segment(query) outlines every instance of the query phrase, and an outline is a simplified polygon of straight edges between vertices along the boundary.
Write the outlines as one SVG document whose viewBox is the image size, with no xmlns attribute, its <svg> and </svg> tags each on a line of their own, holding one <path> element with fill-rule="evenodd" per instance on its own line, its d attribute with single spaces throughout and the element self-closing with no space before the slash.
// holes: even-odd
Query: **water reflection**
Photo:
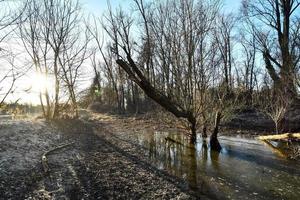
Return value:
<svg viewBox="0 0 300 200">
<path fill-rule="evenodd" d="M 181 134 L 156 132 L 152 133 L 139 135 L 139 143 L 148 149 L 148 155 L 153 164 L 159 168 L 164 169 L 177 176 L 186 180 L 191 188 L 199 194 L 214 193 L 214 198 L 225 199 L 297 199 L 300 195 L 300 177 L 300 166 L 299 162 L 289 161 L 280 157 L 265 145 L 257 141 L 248 139 L 239 138 L 221 137 L 220 142 L 223 148 L 221 152 L 211 151 L 207 141 L 199 137 L 196 145 L 191 145 L 188 138 Z"/>
<path fill-rule="evenodd" d="M 191 186 L 191 187 L 196 188 L 198 184 L 197 183 L 197 155 L 196 148 L 187 148 L 189 161 L 190 165 L 190 170 L 188 170 L 187 175 L 187 179 Z"/>
</svg>

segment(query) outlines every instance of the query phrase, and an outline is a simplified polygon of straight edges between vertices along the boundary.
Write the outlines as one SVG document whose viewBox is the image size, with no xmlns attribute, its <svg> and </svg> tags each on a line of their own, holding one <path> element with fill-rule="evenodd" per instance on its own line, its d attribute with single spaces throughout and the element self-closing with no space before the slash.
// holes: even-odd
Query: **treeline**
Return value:
<svg viewBox="0 0 300 200">
<path fill-rule="evenodd" d="M 236 107 L 249 106 L 255 106 L 267 113 L 275 122 L 277 132 L 279 123 L 287 109 L 298 98 L 299 50 L 299 1 L 280 1 L 276 0 L 268 1 L 243 1 L 239 13 L 229 13 L 224 10 L 220 1 L 204 1 L 198 0 L 182 1 L 178 0 L 145 2 L 140 0 L 133 0 L 134 13 L 126 12 L 120 8 L 115 11 L 109 10 L 102 20 L 102 26 L 111 41 L 105 46 L 97 39 L 99 49 L 105 61 L 104 66 L 109 78 L 108 84 L 114 87 L 117 101 L 130 101 L 135 98 L 144 100 L 150 98 L 177 117 L 187 119 L 191 132 L 191 140 L 195 143 L 197 130 L 202 127 L 202 134 L 206 136 L 206 130 L 211 129 L 213 142 L 217 137 L 219 125 L 222 119 L 231 114 Z M 132 85 L 132 81 L 147 95 L 142 97 Z M 99 38 L 98 28 L 93 34 L 95 38 Z M 218 147 L 217 141 L 211 144 Z M 120 111 L 125 107 L 119 106 Z"/>
<path fill-rule="evenodd" d="M 0 109 L 0 115 L 11 115 L 11 117 L 23 116 L 28 115 L 38 115 L 41 111 L 42 109 L 40 105 L 25 104 L 21 104 L 17 102 L 13 102 L 15 103 L 7 104 L 3 104 Z"/>
<path fill-rule="evenodd" d="M 219 125 L 223 119 L 231 115 L 234 109 L 241 107 L 256 107 L 269 114 L 276 124 L 276 130 L 288 107 L 297 101 L 298 97 L 300 49 L 300 2 L 296 0 L 272 0 L 266 1 L 254 0 L 242 1 L 239 12 L 231 13 L 224 9 L 221 0 L 174 0 L 154 1 L 132 0 L 130 11 L 120 8 L 114 10 L 109 3 L 106 11 L 101 18 L 86 17 L 78 1 L 64 0 L 29 0 L 22 8 L 15 31 L 33 62 L 34 69 L 47 76 L 53 76 L 55 80 L 53 99 L 47 90 L 40 92 L 40 101 L 46 118 L 55 118 L 67 109 L 70 114 L 78 115 L 78 101 L 85 105 L 95 102 L 121 113 L 132 112 L 148 112 L 159 105 L 179 118 L 185 120 L 191 131 L 191 141 L 195 142 L 198 129 L 205 137 L 207 130 L 211 130 L 212 145 L 218 148 L 217 137 Z M 93 68 L 94 78 L 91 86 L 84 96 L 79 89 L 80 79 L 87 63 Z"/>
</svg>

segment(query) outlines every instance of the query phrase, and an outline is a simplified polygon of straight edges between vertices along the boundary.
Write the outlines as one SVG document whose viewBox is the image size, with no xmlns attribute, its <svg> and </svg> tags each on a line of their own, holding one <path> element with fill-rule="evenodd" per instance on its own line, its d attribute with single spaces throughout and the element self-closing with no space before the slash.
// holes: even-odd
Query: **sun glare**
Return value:
<svg viewBox="0 0 300 200">
<path fill-rule="evenodd" d="M 30 83 L 31 92 L 36 93 L 43 92 L 47 89 L 48 91 L 51 90 L 53 83 L 52 84 L 51 79 L 43 74 L 39 73 L 35 73 L 31 76 Z"/>
</svg>

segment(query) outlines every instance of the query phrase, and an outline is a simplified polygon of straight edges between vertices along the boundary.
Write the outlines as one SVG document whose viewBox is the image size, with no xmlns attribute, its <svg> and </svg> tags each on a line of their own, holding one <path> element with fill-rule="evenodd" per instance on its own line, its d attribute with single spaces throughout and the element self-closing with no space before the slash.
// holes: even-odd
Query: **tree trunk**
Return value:
<svg viewBox="0 0 300 200">
<path fill-rule="evenodd" d="M 219 130 L 219 126 L 222 116 L 221 112 L 217 110 L 215 118 L 215 123 L 213 132 L 210 138 L 210 145 L 211 149 L 216 151 L 220 151 L 222 148 L 219 142 L 217 137 L 218 135 Z"/>
<path fill-rule="evenodd" d="M 197 139 L 196 126 L 196 120 L 194 118 L 190 118 L 192 119 L 189 119 L 190 125 L 191 123 L 190 127 L 191 131 L 190 143 L 192 144 L 196 144 Z"/>
<path fill-rule="evenodd" d="M 191 142 L 194 143 L 196 142 L 196 119 L 192 112 L 187 110 L 186 110 L 179 105 L 174 102 L 169 98 L 153 86 L 151 84 L 138 68 L 135 63 L 128 54 L 127 56 L 129 63 L 128 63 L 123 60 L 119 59 L 116 61 L 119 66 L 128 74 L 130 79 L 138 85 L 145 93 L 148 97 L 152 99 L 161 106 L 165 109 L 173 114 L 177 117 L 179 118 L 183 118 L 187 119 L 190 124 L 191 134 Z"/>
<path fill-rule="evenodd" d="M 207 138 L 207 128 L 206 124 L 204 124 L 202 132 L 202 138 Z"/>
<path fill-rule="evenodd" d="M 41 108 L 42 108 L 43 115 L 47 120 L 49 116 L 46 114 L 44 106 L 42 97 L 42 93 L 40 92 L 39 96 Z"/>
<path fill-rule="evenodd" d="M 54 106 L 52 115 L 52 119 L 54 119 L 58 117 L 59 111 L 59 91 L 60 87 L 58 69 L 57 58 L 58 60 L 58 53 L 55 53 L 54 69 L 55 85 L 55 93 Z"/>
</svg>

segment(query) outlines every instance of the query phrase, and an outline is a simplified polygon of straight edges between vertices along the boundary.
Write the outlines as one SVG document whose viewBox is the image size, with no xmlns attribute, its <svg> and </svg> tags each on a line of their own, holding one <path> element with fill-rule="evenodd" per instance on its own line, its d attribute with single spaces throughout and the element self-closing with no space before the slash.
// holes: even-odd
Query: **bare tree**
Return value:
<svg viewBox="0 0 300 200">
<path fill-rule="evenodd" d="M 10 93 L 13 93 L 15 89 L 15 85 L 16 81 L 19 76 L 14 63 L 14 58 L 9 58 L 8 63 L 9 63 L 11 67 L 0 79 L 0 108 L 3 106 L 4 102 Z"/>
<path fill-rule="evenodd" d="M 14 10 L 9 7 L 9 4 L 13 4 L 15 3 L 5 0 L 1 0 L 0 3 L 1 9 L 2 9 L 0 17 L 0 57 L 3 62 L 9 62 L 9 69 L 1 65 L 0 74 L 0 107 L 3 105 L 9 94 L 14 92 L 16 80 L 20 77 L 20 73 L 16 67 L 15 62 L 15 57 L 13 53 L 12 53 L 10 49 L 6 49 L 1 45 L 8 38 L 15 28 L 16 24 L 23 22 L 19 20 L 23 14 L 23 10 L 27 7 L 27 2 L 26 2 L 20 6 L 16 4 Z"/>
<path fill-rule="evenodd" d="M 102 65 L 103 67 L 102 71 L 103 71 L 110 85 L 112 85 L 113 90 L 115 94 L 117 103 L 118 110 L 119 112 L 123 112 L 125 108 L 124 107 L 124 94 L 120 94 L 123 92 L 124 85 L 123 84 L 123 74 L 121 71 L 120 67 L 116 67 L 114 61 L 113 63 L 113 59 L 116 57 L 115 56 L 111 50 L 111 48 L 118 49 L 118 48 L 114 43 L 113 46 L 114 47 L 104 46 L 104 42 L 103 35 L 100 34 L 99 26 L 104 23 L 99 20 L 95 18 L 93 20 L 93 25 L 89 26 L 89 30 L 92 35 L 96 41 L 97 47 L 103 60 L 104 61 Z M 111 29 L 106 31 L 116 36 L 117 34 L 116 30 L 117 31 L 116 27 L 111 27 Z M 109 11 L 109 16 L 112 17 L 113 13 Z"/>
<path fill-rule="evenodd" d="M 235 26 L 236 20 L 233 14 L 223 14 L 218 17 L 218 25 L 215 30 L 215 38 L 217 42 L 218 48 L 220 53 L 223 66 L 224 76 L 224 84 L 228 93 L 230 92 L 233 86 L 232 72 L 233 60 L 232 52 L 233 48 L 233 43 L 232 38 L 233 30 Z"/>
<path fill-rule="evenodd" d="M 245 37 L 245 35 L 241 35 L 240 43 L 242 46 L 242 52 L 244 56 L 245 54 L 243 61 L 242 60 L 242 65 L 244 69 L 242 74 L 243 76 L 244 81 L 243 82 L 246 93 L 246 105 L 252 105 L 253 101 L 253 94 L 254 90 L 255 82 L 257 75 L 256 69 L 257 49 L 256 44 L 254 36 L 250 36 L 249 42 Z"/>
<path fill-rule="evenodd" d="M 19 24 L 19 34 L 25 48 L 33 63 L 36 72 L 43 74 L 47 79 L 49 76 L 50 64 L 48 60 L 48 55 L 50 47 L 48 38 L 50 37 L 50 27 L 46 26 L 43 26 L 43 23 L 41 19 L 42 5 L 40 2 L 34 1 L 33 0 L 28 3 L 28 7 L 24 12 L 23 18 L 20 20 L 25 20 L 23 24 Z M 49 93 L 47 88 L 45 88 L 45 91 L 39 91 L 40 102 L 44 116 L 47 118 L 51 118 L 51 105 Z"/>
<path fill-rule="evenodd" d="M 90 58 L 94 73 L 94 76 L 92 85 L 90 89 L 90 94 L 89 94 L 92 98 L 92 102 L 102 102 L 101 85 L 101 71 L 100 64 L 96 58 L 96 49 L 92 54 Z"/>
<path fill-rule="evenodd" d="M 281 90 L 290 98 L 297 99 L 296 78 L 296 70 L 299 64 L 299 45 L 296 44 L 299 39 L 299 16 L 300 2 L 297 0 L 270 0 L 266 1 L 258 0 L 252 0 L 250 1 L 243 1 L 244 15 L 248 23 L 252 25 L 254 32 L 256 41 L 259 45 L 259 48 L 264 58 L 267 71 L 274 82 L 275 87 Z"/>
<path fill-rule="evenodd" d="M 273 121 L 275 125 L 275 133 L 277 134 L 281 133 L 280 132 L 279 128 L 283 120 L 288 109 L 292 102 L 291 103 L 291 99 L 287 98 L 286 97 L 283 92 L 274 94 L 274 92 L 271 92 L 267 94 L 264 94 L 264 96 L 261 100 L 260 104 L 262 107 L 262 112 L 263 112 L 269 116 Z"/>
<path fill-rule="evenodd" d="M 87 46 L 89 39 L 87 32 L 82 35 L 80 30 L 82 23 L 82 18 L 80 14 L 80 7 L 78 1 L 64 0 L 52 0 L 48 1 L 30 0 L 24 16 L 22 20 L 27 20 L 19 26 L 19 32 L 25 48 L 32 61 L 36 71 L 44 75 L 47 79 L 54 78 L 54 87 L 51 95 L 46 87 L 44 91 L 40 91 L 40 101 L 45 118 L 55 118 L 59 117 L 60 101 L 60 91 L 65 85 L 69 94 L 75 114 L 77 116 L 77 107 L 75 91 L 75 86 L 78 79 L 79 68 L 82 66 L 83 62 L 87 57 Z M 51 97 L 53 94 L 53 100 Z"/>
<path fill-rule="evenodd" d="M 85 60 L 89 58 L 91 54 L 88 51 L 88 44 L 90 40 L 90 35 L 87 28 L 83 35 L 81 34 L 72 35 L 67 39 L 63 41 L 63 48 L 58 58 L 58 60 L 61 70 L 61 78 L 64 82 L 67 89 L 69 93 L 69 96 L 71 100 L 72 110 L 77 118 L 78 116 L 78 110 L 77 99 L 76 88 L 79 79 L 82 72 L 81 69 Z M 69 32 L 73 32 L 75 33 L 80 31 L 82 27 L 74 25 L 81 22 L 73 19 L 74 26 L 70 24 L 73 29 L 70 28 Z"/>
<path fill-rule="evenodd" d="M 197 119 L 200 118 L 204 104 L 199 105 L 199 98 L 208 86 L 210 74 L 213 69 L 208 65 L 214 63 L 214 54 L 209 36 L 212 30 L 213 23 L 218 11 L 218 2 L 204 3 L 201 1 L 169 1 L 170 4 L 162 3 L 146 8 L 143 1 L 134 1 L 141 16 L 145 34 L 142 33 L 141 40 L 134 39 L 131 32 L 135 20 L 122 11 L 109 15 L 105 29 L 108 34 L 112 39 L 113 44 L 111 48 L 118 57 L 117 62 L 120 67 L 125 71 L 130 79 L 134 82 L 152 99 L 168 111 L 172 113 L 177 117 L 186 119 L 189 123 L 189 127 L 191 131 L 191 141 L 195 143 L 198 122 Z"/>
</svg>

